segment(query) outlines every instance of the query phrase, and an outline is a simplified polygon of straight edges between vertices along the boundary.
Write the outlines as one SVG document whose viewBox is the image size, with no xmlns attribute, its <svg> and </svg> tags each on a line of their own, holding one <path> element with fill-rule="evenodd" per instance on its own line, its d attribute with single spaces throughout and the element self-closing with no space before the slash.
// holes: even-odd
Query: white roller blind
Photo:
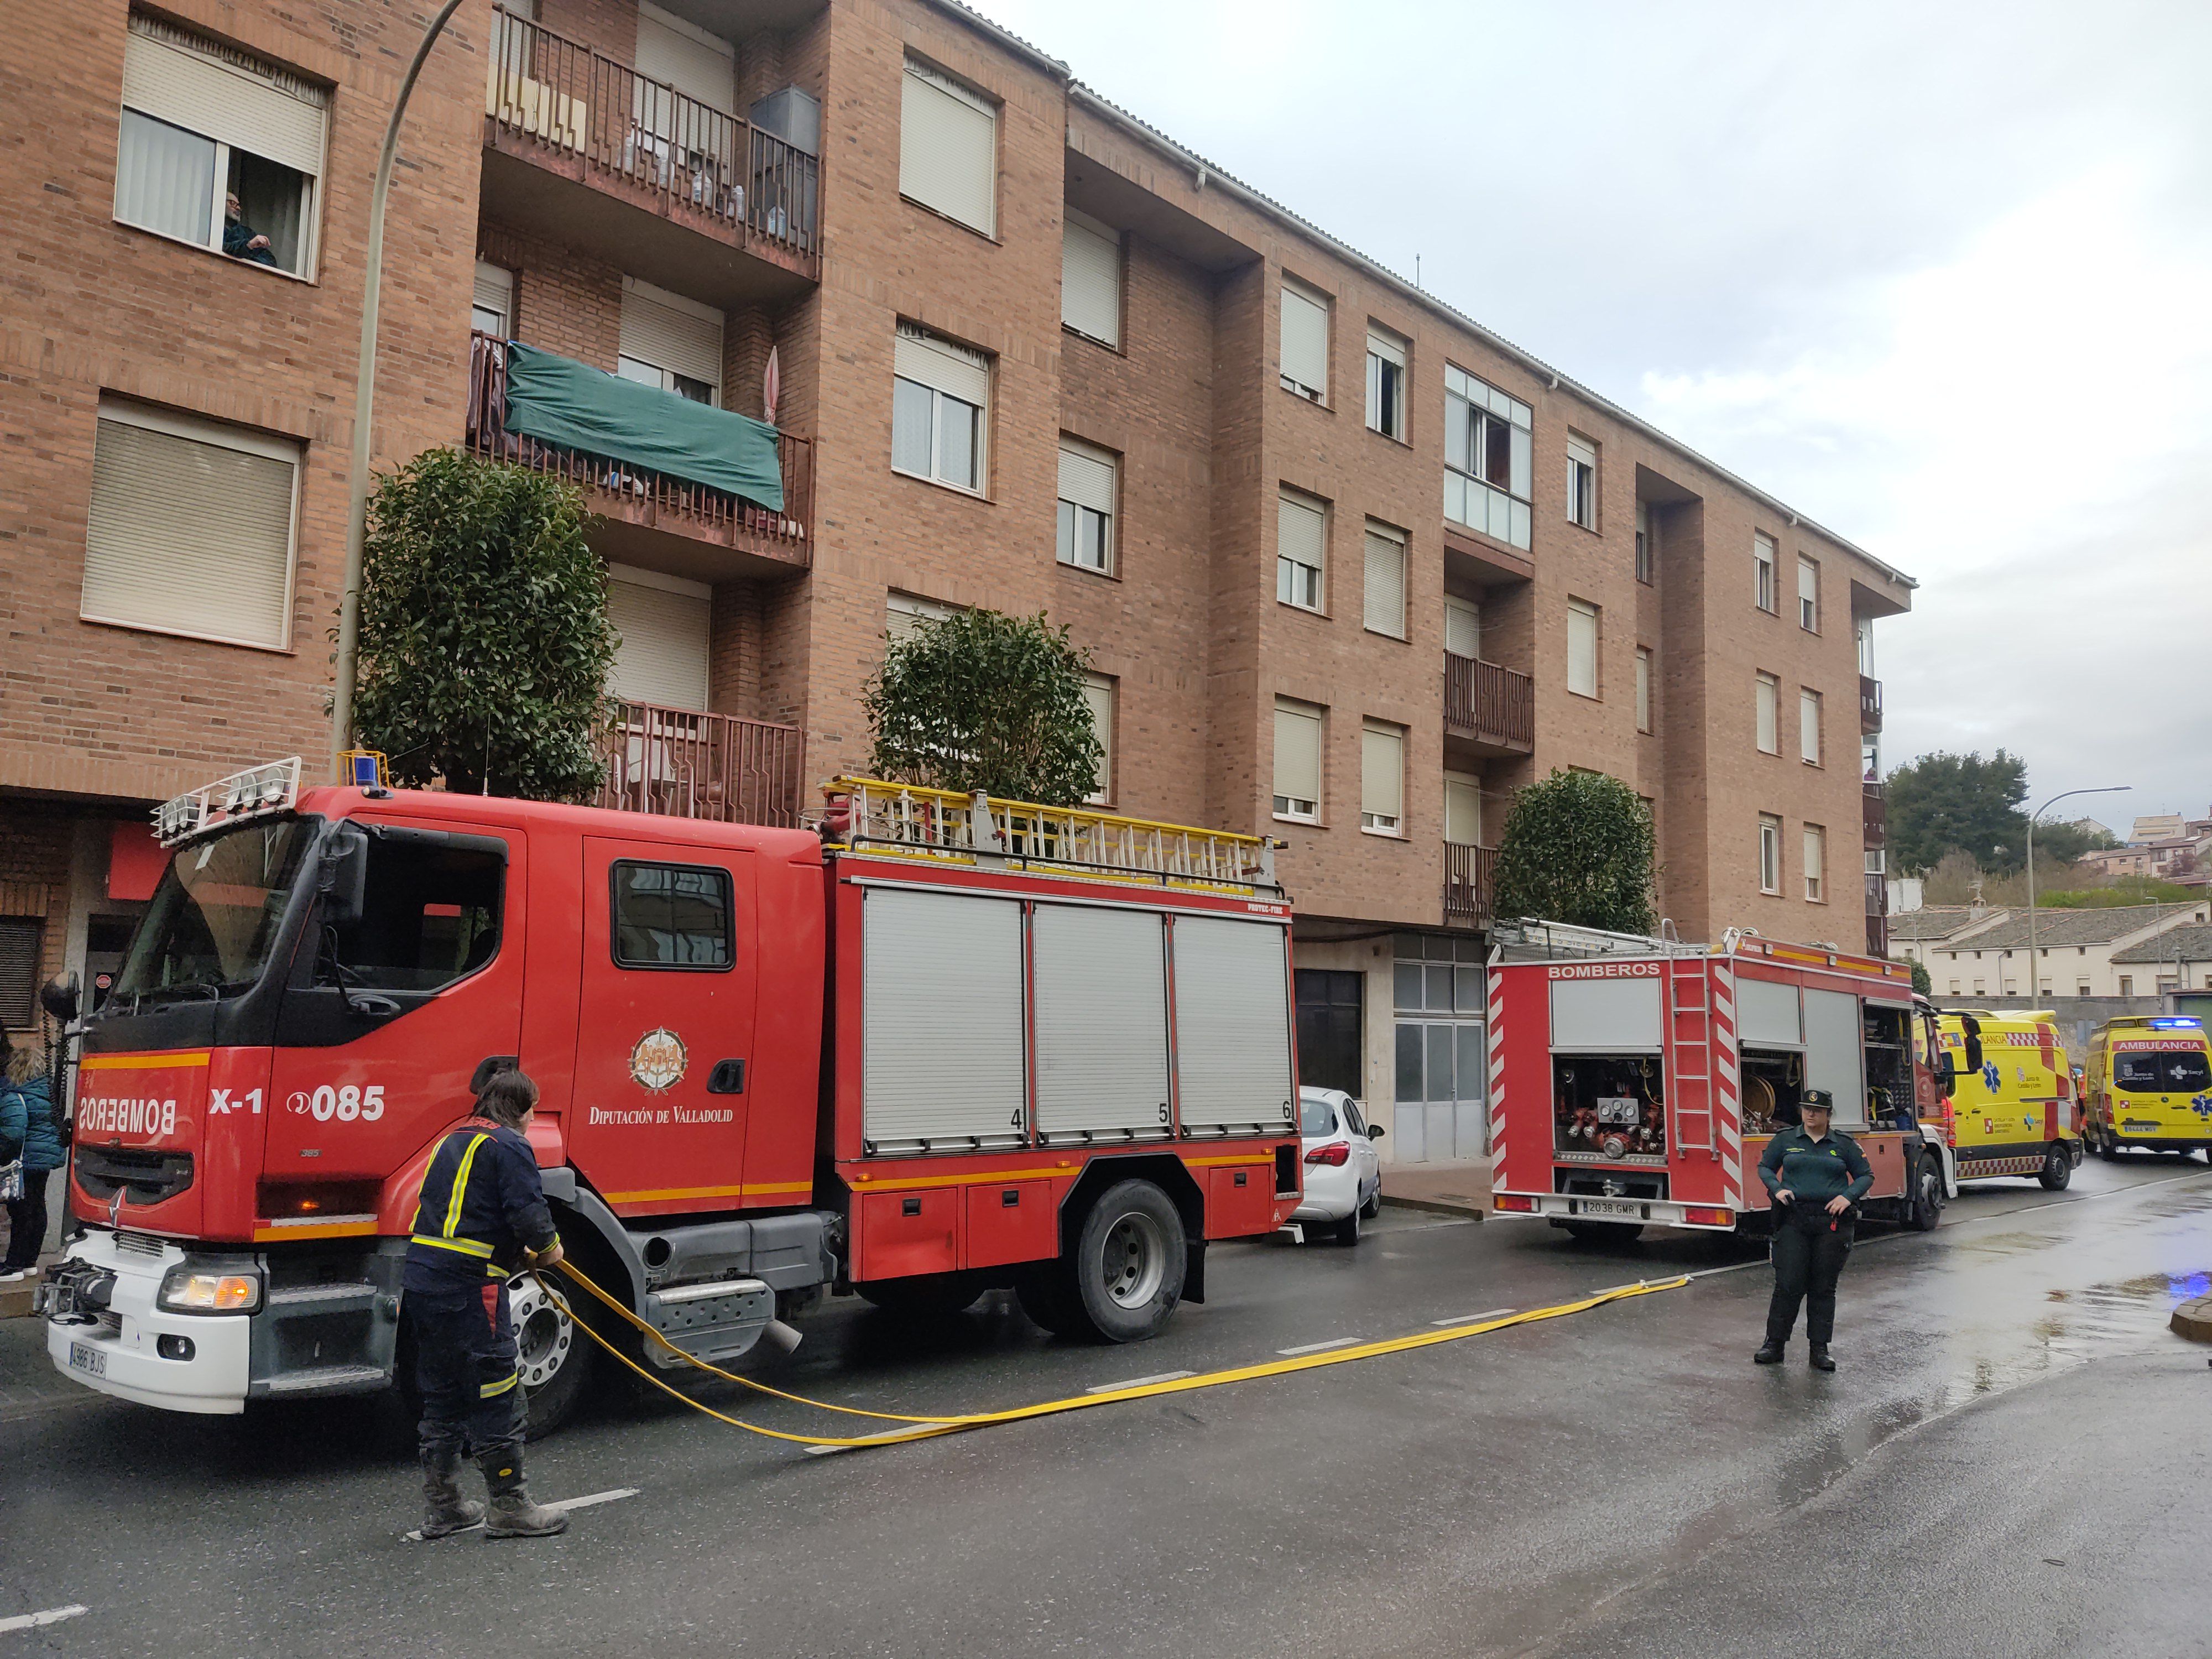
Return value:
<svg viewBox="0 0 2212 1659">
<path fill-rule="evenodd" d="M 1862 1129 L 1866 1124 L 1866 1098 L 1863 1073 L 1863 1034 L 1859 998 L 1850 994 L 1807 988 L 1803 994 L 1807 1046 L 1805 1079 L 1807 1086 L 1831 1091 L 1835 1127 Z"/>
<path fill-rule="evenodd" d="M 1240 1128 L 1278 1129 L 1293 1123 L 1285 946 L 1283 929 L 1270 925 L 1187 915 L 1176 918 L 1173 932 L 1180 1112 L 1182 1127 L 1204 1134 Z"/>
<path fill-rule="evenodd" d="M 1286 278 L 1282 283 L 1280 337 L 1281 376 L 1325 398 L 1328 393 L 1328 310 L 1327 298 Z"/>
<path fill-rule="evenodd" d="M 1762 674 L 1758 677 L 1756 684 L 1756 738 L 1758 747 L 1763 751 L 1774 752 L 1778 750 L 1778 683 L 1771 677 Z"/>
<path fill-rule="evenodd" d="M 639 0 L 635 64 L 639 75 L 665 83 L 683 95 L 726 114 L 733 113 L 735 46 L 705 32 L 646 0 Z"/>
<path fill-rule="evenodd" d="M 892 592 L 886 597 L 886 632 L 890 640 L 895 643 L 906 638 L 925 622 L 941 620 L 956 613 L 957 607 L 904 593 Z"/>
<path fill-rule="evenodd" d="M 988 234 L 995 234 L 995 114 L 983 98 L 934 70 L 909 59 L 903 79 L 900 187 L 902 194 Z"/>
<path fill-rule="evenodd" d="M 1596 462 L 1596 452 L 1589 443 L 1571 434 L 1567 441 L 1567 453 L 1570 459 L 1589 467 L 1595 468 Z"/>
<path fill-rule="evenodd" d="M 495 314 L 500 320 L 499 332 L 503 336 L 512 332 L 514 273 L 506 268 L 479 258 L 476 263 L 472 295 L 473 306 Z"/>
<path fill-rule="evenodd" d="M 297 462 L 296 448 L 209 425 L 104 405 L 97 422 L 82 596 L 85 618 L 274 647 L 288 643 Z"/>
<path fill-rule="evenodd" d="M 132 12 L 125 44 L 122 101 L 125 106 L 314 177 L 322 172 L 328 94 L 325 89 L 270 67 L 259 66 L 244 54 L 197 38 L 172 25 Z"/>
<path fill-rule="evenodd" d="M 1403 735 L 1397 729 L 1369 725 L 1363 728 L 1362 763 L 1362 813 L 1395 819 L 1402 816 Z"/>
<path fill-rule="evenodd" d="M 1550 983 L 1551 1047 L 1553 1050 L 1656 1051 L 1661 1048 L 1662 1026 L 1659 980 L 1656 976 L 1600 980 L 1556 981 Z"/>
<path fill-rule="evenodd" d="M 1114 511 L 1115 466 L 1111 455 L 1063 437 L 1060 446 L 1058 498 L 1110 516 Z"/>
<path fill-rule="evenodd" d="M 1821 758 L 1820 727 L 1820 701 L 1818 694 L 1808 690 L 1800 690 L 1801 757 L 1805 761 L 1817 763 Z"/>
<path fill-rule="evenodd" d="M 863 913 L 863 1134 L 878 1150 L 1018 1144 L 1026 1139 L 1021 917 L 1018 902 L 877 888 L 866 891 Z"/>
<path fill-rule="evenodd" d="M 1285 494 L 1279 498 L 1279 555 L 1317 568 L 1324 564 L 1325 533 L 1325 514 L 1321 505 Z"/>
<path fill-rule="evenodd" d="M 1448 597 L 1444 602 L 1444 623 L 1445 649 L 1451 653 L 1470 659 L 1479 658 L 1480 650 L 1480 611 L 1475 605 L 1465 601 Z"/>
<path fill-rule="evenodd" d="M 1364 628 L 1393 637 L 1405 637 L 1405 582 L 1406 546 L 1402 539 L 1370 526 L 1365 534 L 1363 604 Z"/>
<path fill-rule="evenodd" d="M 1583 601 L 1570 601 L 1567 620 L 1567 689 L 1574 693 L 1594 697 L 1597 693 L 1598 614 L 1595 607 Z"/>
<path fill-rule="evenodd" d="M 1085 675 L 1085 693 L 1094 730 L 1102 747 L 1097 775 L 1098 787 L 1087 799 L 1095 804 L 1102 804 L 1110 799 L 1112 791 L 1115 727 L 1115 690 L 1113 681 L 1098 675 Z"/>
<path fill-rule="evenodd" d="M 1452 845 L 1475 846 L 1481 844 L 1481 798 L 1479 781 L 1472 777 L 1447 774 L 1444 779 L 1444 840 Z"/>
<path fill-rule="evenodd" d="M 1273 794 L 1318 802 L 1321 792 L 1321 711 L 1310 706 L 1279 699 L 1275 709 Z"/>
<path fill-rule="evenodd" d="M 702 712 L 708 706 L 711 599 L 695 584 L 681 584 L 666 578 L 667 586 L 617 577 L 608 582 L 608 614 L 620 636 L 608 688 L 616 697 Z"/>
<path fill-rule="evenodd" d="M 1402 368 L 1406 362 L 1406 346 L 1402 340 L 1379 329 L 1370 327 L 1368 335 L 1368 351 L 1383 361 Z"/>
<path fill-rule="evenodd" d="M 1118 234 L 1109 228 L 1070 208 L 1066 213 L 1063 234 L 1063 323 L 1079 332 L 1115 347 L 1120 343 L 1121 299 L 1121 254 Z"/>
<path fill-rule="evenodd" d="M 1032 937 L 1038 1129 L 1048 1140 L 1087 1131 L 1119 1139 L 1170 1135 L 1164 939 L 1161 916 L 1152 913 L 1040 904 L 1033 914 Z"/>
<path fill-rule="evenodd" d="M 623 279 L 618 349 L 622 354 L 720 389 L 722 379 L 724 318 L 721 311 L 627 276 Z"/>
<path fill-rule="evenodd" d="M 901 324 L 895 347 L 895 374 L 980 407 L 987 404 L 989 379 L 988 359 L 985 355 Z"/>
</svg>

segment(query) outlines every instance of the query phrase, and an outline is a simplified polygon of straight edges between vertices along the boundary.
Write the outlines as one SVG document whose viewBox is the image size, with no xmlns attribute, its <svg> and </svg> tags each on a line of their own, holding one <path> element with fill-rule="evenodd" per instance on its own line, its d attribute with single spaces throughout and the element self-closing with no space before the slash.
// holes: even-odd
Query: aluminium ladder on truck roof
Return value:
<svg viewBox="0 0 2212 1659">
<path fill-rule="evenodd" d="M 1130 817 L 1091 807 L 1060 807 L 933 788 L 890 781 L 842 775 L 824 782 L 826 838 L 854 849 L 962 860 L 1000 860 L 1175 886 L 1239 892 L 1261 890 L 1279 894 L 1272 839 Z"/>
</svg>

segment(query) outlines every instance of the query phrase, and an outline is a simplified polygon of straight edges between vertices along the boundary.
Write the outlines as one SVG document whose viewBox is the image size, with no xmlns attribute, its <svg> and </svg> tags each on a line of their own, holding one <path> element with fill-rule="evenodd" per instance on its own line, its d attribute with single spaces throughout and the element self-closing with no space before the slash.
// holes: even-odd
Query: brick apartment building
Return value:
<svg viewBox="0 0 2212 1659">
<path fill-rule="evenodd" d="M 388 231 L 375 451 L 380 467 L 443 444 L 573 476 L 590 494 L 623 638 L 607 798 L 651 809 L 787 820 L 866 750 L 859 699 L 892 630 L 951 606 L 1050 612 L 1091 652 L 1115 809 L 1275 836 L 1297 905 L 1302 1042 L 1308 1077 L 1364 1092 L 1402 1160 L 1481 1152 L 1480 960 L 1491 854 L 1512 792 L 1557 766 L 1612 772 L 1653 805 L 1666 915 L 1692 939 L 1729 927 L 1880 948 L 1879 790 L 1861 783 L 1881 702 L 1866 660 L 1869 623 L 1908 608 L 1912 582 L 1121 112 L 1024 43 L 943 0 L 473 0 L 433 53 L 410 109 Z M 369 177 L 421 9 L 372 0 L 26 1 L 1 80 L 18 112 L 0 229 L 0 998 L 19 1024 L 38 975 L 110 965 L 150 887 L 147 804 L 249 761 L 324 752 Z M 771 420 L 781 504 L 738 498 L 618 452 L 584 455 L 516 431 L 507 339 L 719 410 Z M 265 247 L 224 233 L 226 189 Z"/>
</svg>

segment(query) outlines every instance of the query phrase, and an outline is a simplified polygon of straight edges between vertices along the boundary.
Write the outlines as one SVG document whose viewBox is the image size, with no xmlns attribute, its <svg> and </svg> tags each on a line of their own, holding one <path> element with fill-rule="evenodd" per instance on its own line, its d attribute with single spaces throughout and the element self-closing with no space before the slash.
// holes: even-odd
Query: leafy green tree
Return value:
<svg viewBox="0 0 2212 1659">
<path fill-rule="evenodd" d="M 1929 870 L 1952 849 L 1966 852 L 1984 872 L 2006 872 L 2023 866 L 2027 820 L 2021 808 L 2027 792 L 2025 761 L 1999 748 L 1985 761 L 1978 752 L 1960 755 L 1938 750 L 1893 769 L 1887 781 L 1887 821 L 1890 854 L 1895 866 L 1910 872 Z"/>
<path fill-rule="evenodd" d="M 1932 979 L 1924 963 L 1916 958 L 1910 960 L 1911 979 L 1913 990 L 1920 995 L 1932 997 Z"/>
<path fill-rule="evenodd" d="M 1103 749 L 1095 731 L 1085 691 L 1086 654 L 1071 642 L 1067 625 L 1049 625 L 1042 613 L 1025 619 L 985 610 L 969 610 L 922 623 L 891 646 L 863 699 L 874 735 L 871 766 L 880 776 L 929 787 L 1062 806 L 1078 805 L 1097 790 Z"/>
<path fill-rule="evenodd" d="M 1547 779 L 1520 790 L 1506 818 L 1496 868 L 1496 914 L 1504 918 L 1531 917 L 1625 933 L 1650 933 L 1655 927 L 1653 900 L 1655 848 L 1651 816 L 1634 792 L 1619 780 L 1603 774 L 1554 770 Z"/>
<path fill-rule="evenodd" d="M 554 478 L 442 450 L 427 451 L 377 484 L 365 550 L 356 718 L 360 743 L 386 753 L 395 781 L 420 784 L 441 776 L 449 789 L 537 799 L 580 799 L 597 787 L 604 769 L 594 744 L 605 714 L 605 687 L 617 636 L 607 616 L 605 568 L 585 538 L 589 520 L 580 489 Z"/>
<path fill-rule="evenodd" d="M 2068 822 L 2038 822 L 2035 836 L 2039 874 L 2045 854 L 2062 863 L 2071 864 L 2090 851 L 2112 848 L 2119 843 L 2104 826 L 2087 818 Z"/>
</svg>

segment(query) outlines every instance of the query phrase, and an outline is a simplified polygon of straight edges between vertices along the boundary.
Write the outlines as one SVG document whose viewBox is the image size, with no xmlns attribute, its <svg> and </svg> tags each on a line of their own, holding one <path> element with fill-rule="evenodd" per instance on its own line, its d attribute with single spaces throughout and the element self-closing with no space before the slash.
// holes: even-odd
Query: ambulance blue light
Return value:
<svg viewBox="0 0 2212 1659">
<path fill-rule="evenodd" d="M 2162 1017 L 2151 1018 L 2149 1024 L 2155 1029 L 2202 1029 L 2203 1022 L 2199 1018 L 2192 1017 Z"/>
</svg>

